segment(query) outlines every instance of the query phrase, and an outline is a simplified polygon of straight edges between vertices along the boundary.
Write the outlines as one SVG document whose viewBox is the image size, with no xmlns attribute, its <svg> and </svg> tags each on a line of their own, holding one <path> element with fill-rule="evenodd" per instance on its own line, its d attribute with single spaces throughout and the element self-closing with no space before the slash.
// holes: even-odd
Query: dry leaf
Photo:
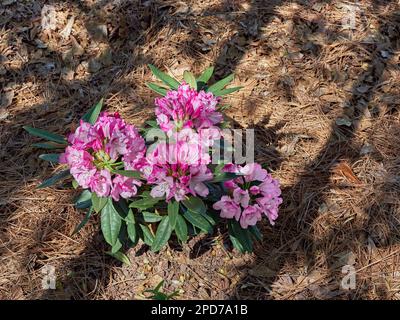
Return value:
<svg viewBox="0 0 400 320">
<path fill-rule="evenodd" d="M 333 168 L 333 172 L 337 174 L 340 174 L 346 178 L 350 183 L 357 184 L 362 184 L 362 183 L 353 172 L 351 168 L 347 163 L 347 162 L 344 161 L 340 163 Z"/>
<path fill-rule="evenodd" d="M 56 16 L 56 12 L 54 6 L 50 5 L 44 5 L 41 12 L 41 25 L 43 30 L 55 30 L 56 28 L 56 21 L 57 23 Z"/>
<path fill-rule="evenodd" d="M 71 33 L 73 24 L 74 24 L 75 16 L 71 16 L 66 26 L 60 33 L 60 34 L 64 39 L 68 39 Z"/>
</svg>

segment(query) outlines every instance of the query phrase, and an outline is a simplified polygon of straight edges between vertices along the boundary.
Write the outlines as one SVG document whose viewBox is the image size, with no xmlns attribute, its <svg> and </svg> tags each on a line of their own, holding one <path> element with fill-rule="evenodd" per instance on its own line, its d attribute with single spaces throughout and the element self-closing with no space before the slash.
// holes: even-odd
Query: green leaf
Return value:
<svg viewBox="0 0 400 320">
<path fill-rule="evenodd" d="M 207 92 L 212 92 L 214 95 L 214 92 L 220 91 L 222 89 L 231 82 L 232 82 L 234 78 L 234 74 L 230 74 L 230 75 L 217 82 L 210 86 L 207 90 Z"/>
<path fill-rule="evenodd" d="M 163 82 L 171 88 L 174 89 L 178 89 L 178 88 L 180 84 L 177 80 L 163 72 L 157 68 L 153 65 L 152 64 L 148 64 L 149 67 L 154 75 Z"/>
<path fill-rule="evenodd" d="M 250 225 L 249 230 L 252 235 L 256 240 L 261 241 L 263 239 L 263 235 L 262 234 L 258 228 L 257 226 L 251 226 Z"/>
<path fill-rule="evenodd" d="M 132 203 L 128 206 L 131 207 L 136 208 L 142 210 L 149 208 L 151 208 L 160 201 L 160 198 L 146 197 L 148 198 L 145 198 L 131 202 Z"/>
<path fill-rule="evenodd" d="M 71 183 L 73 188 L 76 189 L 80 186 L 79 185 L 78 183 L 74 178 Z"/>
<path fill-rule="evenodd" d="M 154 253 L 155 252 L 159 251 L 168 241 L 171 235 L 173 229 L 172 228 L 169 221 L 169 216 L 164 216 L 161 221 L 157 228 L 157 230 L 151 249 Z"/>
<path fill-rule="evenodd" d="M 115 253 L 109 252 L 105 252 L 109 255 L 115 258 L 121 262 L 126 265 L 131 266 L 131 263 L 128 257 L 123 253 L 119 251 Z"/>
<path fill-rule="evenodd" d="M 127 230 L 129 239 L 134 243 L 138 242 L 137 241 L 137 238 L 136 225 L 128 222 L 127 225 Z"/>
<path fill-rule="evenodd" d="M 162 216 L 159 215 L 154 213 L 148 212 L 143 212 L 143 217 L 145 222 L 152 223 L 156 222 L 161 221 L 162 217 Z"/>
<path fill-rule="evenodd" d="M 180 215 L 178 215 L 176 220 L 175 231 L 176 234 L 179 240 L 180 240 L 184 243 L 187 241 L 188 237 L 188 231 L 187 224 L 184 218 Z"/>
<path fill-rule="evenodd" d="M 117 239 L 116 243 L 112 246 L 111 251 L 111 253 L 116 253 L 122 248 L 122 244 L 120 240 L 121 239 Z"/>
<path fill-rule="evenodd" d="M 214 226 L 216 224 L 216 220 L 207 212 L 206 213 L 202 213 L 202 216 L 206 218 L 209 223 Z"/>
<path fill-rule="evenodd" d="M 216 91 L 214 93 L 215 96 L 223 96 L 237 91 L 243 88 L 242 86 L 238 86 L 240 87 L 235 87 L 223 89 Z"/>
<path fill-rule="evenodd" d="M 154 83 L 148 82 L 147 81 L 146 86 L 155 92 L 163 96 L 165 96 L 166 95 L 168 90 L 167 89 L 156 84 Z"/>
<path fill-rule="evenodd" d="M 177 218 L 177 217 L 179 214 L 179 202 L 173 200 L 168 203 L 168 215 L 171 228 L 174 229 L 176 224 Z"/>
<path fill-rule="evenodd" d="M 197 79 L 198 82 L 201 82 L 205 84 L 209 81 L 214 71 L 214 67 L 211 66 L 204 70 L 200 76 Z"/>
<path fill-rule="evenodd" d="M 194 213 L 196 213 L 201 214 L 206 213 L 206 207 L 203 201 L 198 197 L 192 197 L 189 197 L 189 199 L 181 201 L 186 208 Z"/>
<path fill-rule="evenodd" d="M 252 242 L 249 231 L 248 229 L 243 229 L 238 222 L 232 219 L 231 218 L 228 222 L 228 230 L 230 238 L 233 244 L 236 248 L 242 252 L 252 252 Z"/>
<path fill-rule="evenodd" d="M 113 170 L 113 173 L 128 177 L 133 178 L 139 179 L 143 178 L 140 172 L 139 171 L 129 170 Z"/>
<path fill-rule="evenodd" d="M 121 218 L 114 206 L 112 199 L 109 198 L 101 213 L 101 229 L 103 233 L 105 239 L 112 247 L 116 244 L 122 223 Z"/>
<path fill-rule="evenodd" d="M 92 195 L 92 193 L 88 190 L 83 190 L 80 195 L 76 198 L 75 203 L 75 207 L 79 209 L 84 209 L 90 207 L 92 204 L 92 199 L 91 201 Z"/>
<path fill-rule="evenodd" d="M 37 187 L 38 189 L 48 187 L 55 184 L 57 182 L 62 179 L 64 179 L 70 176 L 70 174 L 69 170 L 64 170 L 50 178 L 46 180 L 41 184 Z"/>
<path fill-rule="evenodd" d="M 187 71 L 184 71 L 183 78 L 184 76 L 184 79 L 189 86 L 194 89 L 197 90 L 197 84 L 196 80 L 194 76 L 191 72 Z"/>
<path fill-rule="evenodd" d="M 24 129 L 30 134 L 41 138 L 65 145 L 67 142 L 63 136 L 53 133 L 47 131 L 42 129 L 39 129 L 28 126 L 23 126 Z"/>
<path fill-rule="evenodd" d="M 134 224 L 136 223 L 134 214 L 133 213 L 132 209 L 129 209 L 126 218 L 125 216 L 125 221 L 128 223 Z"/>
<path fill-rule="evenodd" d="M 59 163 L 59 156 L 61 155 L 57 154 L 43 154 L 39 155 L 39 157 L 40 159 L 54 163 Z"/>
<path fill-rule="evenodd" d="M 53 144 L 55 143 L 47 142 L 43 142 L 41 143 L 36 143 L 32 144 L 33 147 L 45 149 L 64 149 L 65 147 L 65 145 Z"/>
<path fill-rule="evenodd" d="M 94 209 L 90 208 L 85 215 L 85 217 L 83 219 L 77 226 L 74 230 L 71 236 L 76 234 L 77 233 L 86 225 L 90 218 L 92 214 L 93 210 Z"/>
<path fill-rule="evenodd" d="M 227 172 L 223 172 L 219 174 L 214 176 L 213 180 L 211 180 L 211 183 L 215 183 L 222 182 L 234 179 L 240 176 L 235 173 Z"/>
<path fill-rule="evenodd" d="M 140 228 L 142 229 L 143 235 L 143 240 L 148 246 L 152 246 L 154 240 L 154 236 L 150 230 L 149 227 L 142 224 L 140 224 Z"/>
<path fill-rule="evenodd" d="M 93 204 L 94 211 L 98 213 L 103 209 L 106 204 L 108 200 L 108 198 L 104 197 L 98 197 L 96 193 L 94 191 L 91 196 L 92 206 Z"/>
<path fill-rule="evenodd" d="M 96 122 L 99 115 L 101 111 L 103 104 L 103 97 L 99 102 L 88 111 L 82 118 L 82 120 L 91 124 L 93 124 Z"/>
<path fill-rule="evenodd" d="M 144 123 L 148 124 L 150 127 L 154 128 L 158 128 L 158 124 L 156 120 L 149 120 Z"/>
<path fill-rule="evenodd" d="M 191 210 L 186 210 L 184 213 L 184 217 L 192 224 L 202 230 L 211 234 L 213 230 L 212 226 L 211 225 L 207 220 L 206 218 L 205 218 L 200 214 L 189 211 Z"/>
</svg>

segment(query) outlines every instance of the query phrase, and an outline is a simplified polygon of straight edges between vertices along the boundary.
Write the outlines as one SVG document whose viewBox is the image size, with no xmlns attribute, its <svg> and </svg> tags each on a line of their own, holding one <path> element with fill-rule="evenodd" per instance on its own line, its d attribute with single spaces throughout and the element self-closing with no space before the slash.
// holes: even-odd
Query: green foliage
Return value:
<svg viewBox="0 0 400 320">
<path fill-rule="evenodd" d="M 175 291 L 171 294 L 167 294 L 160 291 L 164 283 L 164 280 L 163 280 L 153 289 L 149 289 L 144 291 L 147 292 L 152 293 L 152 296 L 151 294 L 150 299 L 155 300 L 169 300 L 173 298 L 174 297 L 179 295 L 178 291 Z"/>
<path fill-rule="evenodd" d="M 69 170 L 64 170 L 62 171 L 50 178 L 46 180 L 41 184 L 37 187 L 38 189 L 48 187 L 53 185 L 59 181 L 71 176 Z"/>
<path fill-rule="evenodd" d="M 29 133 L 34 136 L 38 137 L 51 141 L 61 144 L 65 145 L 67 143 L 64 137 L 60 135 L 46 131 L 46 130 L 34 128 L 29 126 L 23 126 L 24 129 Z"/>
<path fill-rule="evenodd" d="M 152 64 L 148 64 L 148 65 L 152 72 L 154 76 L 155 76 L 169 87 L 172 89 L 176 89 L 178 88 L 180 84 L 177 80 L 163 72 L 157 68 L 153 65 Z"/>
<path fill-rule="evenodd" d="M 116 209 L 111 198 L 108 198 L 108 200 L 101 212 L 101 229 L 104 237 L 107 242 L 112 246 L 116 245 L 120 231 L 122 223 L 122 219 Z"/>
<path fill-rule="evenodd" d="M 82 118 L 82 120 L 91 124 L 94 124 L 99 116 L 103 105 L 103 99 L 101 99 L 98 103 L 89 110 Z"/>
<path fill-rule="evenodd" d="M 168 241 L 171 235 L 173 229 L 172 228 L 169 221 L 169 216 L 164 216 L 158 226 L 151 248 L 152 251 L 155 252 L 159 251 Z"/>
<path fill-rule="evenodd" d="M 93 210 L 94 209 L 90 208 L 85 215 L 84 219 L 80 222 L 74 230 L 72 234 L 73 235 L 77 233 L 86 225 L 90 218 L 92 214 Z"/>
<path fill-rule="evenodd" d="M 88 190 L 83 190 L 79 196 L 75 199 L 75 207 L 78 209 L 83 209 L 91 207 L 92 203 L 92 193 Z"/>
</svg>

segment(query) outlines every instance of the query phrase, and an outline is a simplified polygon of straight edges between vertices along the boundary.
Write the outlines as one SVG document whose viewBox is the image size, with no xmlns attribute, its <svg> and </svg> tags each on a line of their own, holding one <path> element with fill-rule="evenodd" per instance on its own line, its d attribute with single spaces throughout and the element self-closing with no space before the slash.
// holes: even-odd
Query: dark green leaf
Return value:
<svg viewBox="0 0 400 320">
<path fill-rule="evenodd" d="M 75 203 L 75 207 L 79 209 L 84 209 L 89 207 L 92 205 L 91 196 L 92 198 L 92 193 L 88 190 L 83 190 L 81 194 L 76 198 Z"/>
<path fill-rule="evenodd" d="M 160 198 L 159 198 L 147 197 L 149 198 L 144 198 L 133 202 L 128 206 L 131 207 L 136 208 L 142 210 L 149 208 L 151 208 L 160 201 Z"/>
<path fill-rule="evenodd" d="M 65 145 L 56 144 L 49 142 L 44 142 L 40 143 L 35 143 L 31 145 L 37 148 L 48 149 L 64 149 L 65 147 Z"/>
<path fill-rule="evenodd" d="M 187 224 L 184 218 L 180 215 L 178 215 L 176 220 L 175 231 L 176 234 L 179 240 L 180 240 L 184 243 L 187 241 L 188 237 L 188 231 Z"/>
<path fill-rule="evenodd" d="M 160 86 L 154 83 L 149 82 L 145 84 L 147 85 L 146 86 L 155 92 L 163 96 L 165 96 L 166 95 L 168 90 L 167 89 Z"/>
<path fill-rule="evenodd" d="M 159 215 L 154 213 L 148 212 L 143 212 L 143 217 L 145 222 L 152 223 L 156 222 L 161 221 L 162 217 L 162 216 Z"/>
<path fill-rule="evenodd" d="M 194 89 L 197 90 L 197 84 L 196 80 L 194 76 L 191 72 L 187 71 L 184 71 L 183 78 L 184 76 L 184 79 L 189 86 Z"/>
<path fill-rule="evenodd" d="M 176 224 L 177 217 L 179 214 L 179 202 L 172 200 L 168 203 L 168 215 L 171 228 L 174 229 Z"/>
<path fill-rule="evenodd" d="M 211 66 L 204 70 L 203 72 L 197 79 L 198 82 L 201 82 L 205 84 L 209 81 L 214 71 L 214 67 Z"/>
<path fill-rule="evenodd" d="M 29 126 L 23 126 L 24 129 L 29 133 L 34 136 L 35 136 L 58 143 L 65 145 L 67 143 L 64 137 L 60 135 L 46 131 L 46 130 L 34 128 Z"/>
<path fill-rule="evenodd" d="M 106 204 L 108 200 L 108 198 L 104 197 L 98 197 L 96 193 L 94 191 L 91 196 L 92 206 L 93 204 L 94 211 L 98 213 L 103 209 Z"/>
<path fill-rule="evenodd" d="M 103 233 L 105 239 L 112 247 L 116 244 L 119 234 L 122 223 L 121 218 L 114 206 L 112 199 L 109 198 L 101 213 L 101 229 Z"/>
<path fill-rule="evenodd" d="M 191 196 L 189 199 L 182 201 L 183 205 L 189 210 L 195 213 L 202 214 L 202 213 L 206 213 L 206 207 L 204 203 L 199 197 L 195 197 Z"/>
<path fill-rule="evenodd" d="M 209 223 L 214 226 L 216 223 L 215 219 L 207 212 L 206 213 L 202 213 L 202 216 L 206 218 Z"/>
<path fill-rule="evenodd" d="M 190 210 L 186 210 L 184 213 L 184 217 L 192 224 L 202 230 L 211 234 L 213 230 L 212 226 L 211 225 L 207 220 L 207 219 L 202 216 L 201 214 L 192 212 Z"/>
<path fill-rule="evenodd" d="M 39 157 L 40 159 L 54 163 L 59 163 L 59 156 L 61 155 L 57 154 L 43 154 L 39 155 Z"/>
<path fill-rule="evenodd" d="M 152 246 L 154 240 L 154 236 L 150 230 L 148 226 L 140 224 L 140 228 L 142 229 L 143 235 L 143 240 L 148 246 Z"/>
<path fill-rule="evenodd" d="M 180 84 L 177 80 L 163 72 L 157 68 L 153 65 L 152 64 L 148 64 L 149 67 L 154 75 L 163 82 L 171 88 L 173 89 L 177 89 L 178 88 Z"/>
<path fill-rule="evenodd" d="M 80 222 L 74 230 L 72 234 L 73 235 L 75 235 L 77 233 L 86 225 L 90 218 L 92 214 L 93 210 L 94 209 L 90 208 L 85 215 L 84 219 Z"/>
<path fill-rule="evenodd" d="M 234 77 L 234 75 L 232 74 L 219 81 L 210 86 L 207 90 L 207 92 L 212 92 L 214 95 L 214 92 L 218 91 L 222 89 L 231 82 L 233 81 Z"/>
<path fill-rule="evenodd" d="M 252 241 L 251 239 L 249 230 L 241 228 L 240 224 L 236 221 L 232 219 L 231 218 L 228 222 L 228 229 L 229 235 L 231 240 L 234 245 L 238 243 L 239 241 L 240 246 L 236 247 L 242 252 L 252 252 Z"/>
<path fill-rule="evenodd" d="M 258 228 L 257 226 L 250 226 L 249 229 L 250 233 L 259 241 L 261 241 L 263 239 L 263 235 L 262 234 Z"/>
<path fill-rule="evenodd" d="M 115 258 L 121 262 L 129 266 L 131 266 L 131 263 L 128 257 L 123 253 L 119 251 L 119 252 L 114 253 L 110 252 L 105 252 L 109 255 Z"/>
<path fill-rule="evenodd" d="M 215 96 L 223 96 L 237 91 L 243 88 L 242 86 L 238 87 L 235 87 L 223 89 L 216 91 L 213 92 Z"/>
<path fill-rule="evenodd" d="M 94 124 L 97 120 L 102 108 L 103 104 L 103 97 L 99 102 L 88 111 L 82 118 L 82 120 L 91 124 Z"/>
<path fill-rule="evenodd" d="M 172 231 L 172 229 L 169 220 L 169 216 L 164 216 L 161 221 L 157 228 L 157 230 L 151 249 L 154 253 L 155 252 L 159 251 L 168 241 L 171 235 Z"/>
<path fill-rule="evenodd" d="M 219 174 L 214 176 L 213 180 L 210 181 L 213 183 L 222 182 L 234 179 L 240 176 L 234 173 L 228 172 L 223 172 Z"/>
<path fill-rule="evenodd" d="M 55 184 L 57 182 L 62 179 L 64 179 L 70 176 L 70 174 L 69 170 L 64 170 L 50 178 L 46 180 L 36 188 L 43 188 L 48 187 Z"/>
<path fill-rule="evenodd" d="M 127 170 L 113 170 L 113 173 L 128 177 L 132 178 L 141 179 L 142 177 L 140 172 L 139 171 Z"/>
</svg>

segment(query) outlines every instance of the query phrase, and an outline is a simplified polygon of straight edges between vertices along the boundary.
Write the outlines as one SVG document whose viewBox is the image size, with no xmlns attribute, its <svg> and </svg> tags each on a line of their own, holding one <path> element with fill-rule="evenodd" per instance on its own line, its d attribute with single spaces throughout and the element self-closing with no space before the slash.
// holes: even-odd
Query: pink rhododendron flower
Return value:
<svg viewBox="0 0 400 320">
<path fill-rule="evenodd" d="M 206 164 L 200 155 L 200 146 L 196 144 L 191 144 L 185 141 L 178 141 L 174 143 L 159 142 L 156 146 L 155 149 L 146 156 L 147 164 L 142 167 L 142 171 L 148 183 L 154 185 L 151 191 L 151 196 L 156 197 L 166 197 L 167 201 L 174 197 L 176 201 L 184 200 L 188 194 L 195 196 L 207 196 L 209 191 L 204 182 L 212 179 L 212 172 L 207 168 Z"/>
<path fill-rule="evenodd" d="M 117 176 L 113 179 L 113 186 L 111 191 L 111 195 L 114 200 L 117 201 L 121 198 L 119 197 L 126 198 L 130 198 L 136 195 L 137 191 L 137 186 L 141 186 L 141 182 L 139 180 L 119 175 L 115 175 Z"/>
<path fill-rule="evenodd" d="M 241 212 L 241 208 L 240 207 L 231 197 L 227 196 L 222 196 L 220 200 L 213 205 L 214 210 L 221 210 L 220 216 L 223 218 L 236 218 L 236 220 L 239 220 Z"/>
<path fill-rule="evenodd" d="M 278 210 L 279 206 L 282 202 L 281 193 L 278 180 L 272 178 L 270 174 L 257 163 L 253 163 L 242 166 L 231 164 L 224 165 L 223 172 L 237 173 L 238 177 L 224 182 L 224 186 L 232 196 L 234 202 L 239 207 L 240 213 L 234 217 L 240 224 L 243 229 L 254 225 L 261 220 L 262 213 L 266 216 L 273 226 L 278 216 Z M 229 217 L 226 211 L 223 212 L 222 203 L 227 205 L 227 199 L 224 195 L 213 209 L 221 210 L 220 217 Z"/>
<path fill-rule="evenodd" d="M 243 210 L 243 211 L 240 218 L 240 223 L 241 227 L 245 229 L 249 226 L 255 226 L 257 222 L 261 220 L 262 216 L 261 217 L 261 212 L 258 206 L 257 205 L 251 206 L 251 205 L 247 207 Z"/>
<path fill-rule="evenodd" d="M 216 111 L 216 107 L 219 101 L 212 93 L 207 93 L 202 90 L 199 92 L 186 84 L 181 84 L 177 90 L 172 90 L 168 91 L 165 97 L 155 99 L 156 106 L 155 113 L 157 117 L 157 122 L 162 130 L 166 132 L 173 130 L 178 131 L 184 128 L 192 128 L 197 129 L 209 128 L 219 123 L 224 119 L 221 113 Z"/>
<path fill-rule="evenodd" d="M 137 170 L 142 163 L 145 155 L 145 145 L 144 140 L 139 134 L 137 130 L 134 126 L 126 124 L 124 120 L 120 118 L 118 112 L 111 115 L 104 112 L 99 117 L 94 125 L 81 121 L 79 127 L 68 137 L 68 141 L 71 145 L 66 147 L 65 151 L 60 157 L 60 162 L 68 165 L 70 169 L 71 174 L 81 187 L 88 188 L 99 196 L 104 197 L 112 196 L 117 201 L 120 197 L 127 198 L 134 196 L 137 192 L 137 186 L 142 185 L 138 180 L 117 175 L 113 178 L 113 170 L 123 169 L 128 170 Z"/>
</svg>

